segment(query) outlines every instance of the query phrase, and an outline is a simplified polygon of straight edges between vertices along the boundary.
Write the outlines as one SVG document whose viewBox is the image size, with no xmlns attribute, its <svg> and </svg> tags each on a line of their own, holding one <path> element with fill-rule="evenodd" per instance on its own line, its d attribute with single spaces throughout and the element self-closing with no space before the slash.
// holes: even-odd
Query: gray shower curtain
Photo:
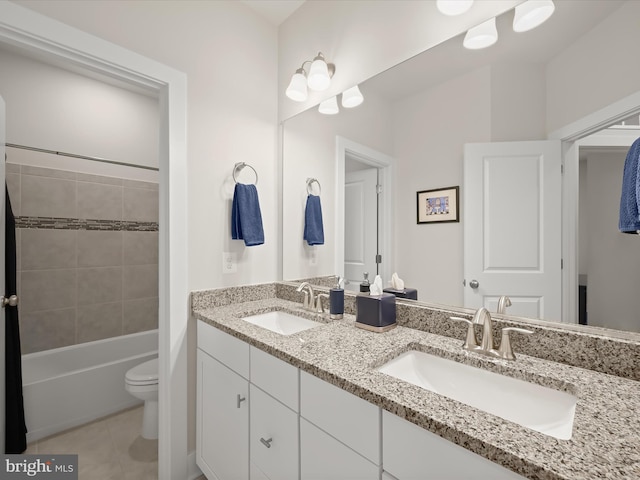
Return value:
<svg viewBox="0 0 640 480">
<path fill-rule="evenodd" d="M 6 313 L 5 324 L 5 403 L 6 410 L 5 419 L 5 454 L 18 454 L 26 451 L 26 428 L 24 412 L 22 386 L 21 355 L 18 314 L 18 306 L 8 306 L 4 309 Z M 9 196 L 5 185 L 6 208 L 5 232 L 6 236 L 5 251 L 5 280 L 6 284 L 4 294 L 6 298 L 17 294 L 17 289 L 15 220 L 12 210 Z"/>
</svg>

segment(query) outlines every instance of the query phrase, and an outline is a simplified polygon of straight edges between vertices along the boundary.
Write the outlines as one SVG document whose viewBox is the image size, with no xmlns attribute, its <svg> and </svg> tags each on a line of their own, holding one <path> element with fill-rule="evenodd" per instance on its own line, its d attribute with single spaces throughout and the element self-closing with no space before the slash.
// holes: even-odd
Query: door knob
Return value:
<svg viewBox="0 0 640 480">
<path fill-rule="evenodd" d="M 479 283 L 478 281 L 474 279 L 469 282 L 469 286 L 473 289 L 477 289 L 479 287 Z"/>
<path fill-rule="evenodd" d="M 18 305 L 18 299 L 17 295 L 12 295 L 9 297 L 3 297 L 5 296 L 0 297 L 1 307 L 4 308 L 7 306 L 12 306 L 14 307 Z"/>
</svg>

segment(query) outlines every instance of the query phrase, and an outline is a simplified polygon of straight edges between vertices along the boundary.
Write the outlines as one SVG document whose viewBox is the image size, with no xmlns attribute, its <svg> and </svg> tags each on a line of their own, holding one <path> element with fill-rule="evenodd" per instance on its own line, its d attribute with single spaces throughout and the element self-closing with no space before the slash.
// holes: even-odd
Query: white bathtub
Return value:
<svg viewBox="0 0 640 480">
<path fill-rule="evenodd" d="M 22 357 L 24 407 L 27 427 L 27 441 L 31 442 L 69 428 L 80 425 L 140 403 L 125 390 L 125 374 L 131 367 L 158 356 L 158 330 L 144 332 L 24 355 Z"/>
</svg>

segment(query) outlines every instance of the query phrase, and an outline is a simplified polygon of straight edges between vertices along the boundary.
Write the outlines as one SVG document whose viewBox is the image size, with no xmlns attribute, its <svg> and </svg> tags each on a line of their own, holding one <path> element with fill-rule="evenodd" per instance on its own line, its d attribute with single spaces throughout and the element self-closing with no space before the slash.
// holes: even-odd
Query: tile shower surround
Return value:
<svg viewBox="0 0 640 480">
<path fill-rule="evenodd" d="M 7 183 L 16 221 L 18 252 L 18 293 L 20 297 L 21 339 L 24 354 L 157 328 L 158 289 L 158 184 L 7 163 Z"/>
</svg>

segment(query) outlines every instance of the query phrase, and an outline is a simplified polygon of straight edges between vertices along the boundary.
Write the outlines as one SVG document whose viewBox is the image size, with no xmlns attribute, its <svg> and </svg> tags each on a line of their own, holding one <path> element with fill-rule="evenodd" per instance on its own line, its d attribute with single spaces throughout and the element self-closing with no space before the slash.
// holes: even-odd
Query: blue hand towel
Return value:
<svg viewBox="0 0 640 480">
<path fill-rule="evenodd" d="M 310 245 L 324 245 L 324 238 L 322 214 L 320 198 L 319 196 L 309 194 L 307 198 L 305 213 L 305 223 L 303 239 Z"/>
<path fill-rule="evenodd" d="M 624 233 L 637 233 L 640 229 L 640 137 L 632 145 L 627 154 L 624 167 L 620 207 L 619 226 L 619 230 Z"/>
<path fill-rule="evenodd" d="M 264 244 L 264 234 L 261 214 L 256 186 L 252 184 L 244 184 L 236 183 L 234 193 L 232 204 L 231 229 L 232 239 L 237 239 L 244 240 L 245 246 L 254 246 Z"/>
</svg>

